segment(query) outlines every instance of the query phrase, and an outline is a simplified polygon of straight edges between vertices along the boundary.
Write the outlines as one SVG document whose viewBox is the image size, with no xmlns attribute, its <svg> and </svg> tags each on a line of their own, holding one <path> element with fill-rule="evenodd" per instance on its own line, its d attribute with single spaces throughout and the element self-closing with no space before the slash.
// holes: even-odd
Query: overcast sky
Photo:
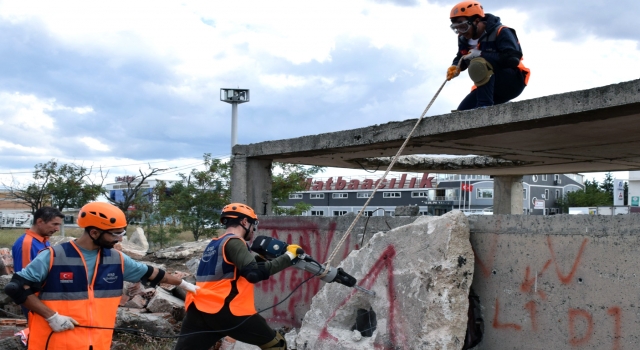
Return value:
<svg viewBox="0 0 640 350">
<path fill-rule="evenodd" d="M 197 165 L 205 152 L 221 158 L 230 154 L 231 106 L 218 100 L 220 87 L 251 88 L 251 102 L 239 106 L 238 142 L 244 144 L 342 130 L 418 117 L 440 85 L 457 49 L 456 37 L 449 28 L 448 12 L 456 2 L 407 0 L 241 1 L 34 1 L 0 1 L 0 178 L 5 184 L 30 172 L 35 164 L 53 159 L 108 169 L 110 176 L 135 173 L 139 167 L 173 168 L 166 178 Z M 485 10 L 502 18 L 502 23 L 516 29 L 523 49 L 526 64 L 533 72 L 528 86 L 518 100 L 596 87 L 640 78 L 640 47 L 635 15 L 640 13 L 640 1 L 570 1 L 544 0 L 535 1 L 483 1 Z M 455 108 L 469 90 L 470 80 L 464 74 L 446 85 L 428 115 L 444 114 Z"/>
</svg>

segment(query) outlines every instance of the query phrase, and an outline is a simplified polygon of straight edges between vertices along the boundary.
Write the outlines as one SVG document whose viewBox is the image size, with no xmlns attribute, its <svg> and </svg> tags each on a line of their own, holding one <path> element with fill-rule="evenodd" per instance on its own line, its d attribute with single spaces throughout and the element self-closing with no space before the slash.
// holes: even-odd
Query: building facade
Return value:
<svg viewBox="0 0 640 350">
<path fill-rule="evenodd" d="M 384 180 L 368 205 L 364 215 L 369 216 L 392 216 L 397 206 L 417 205 L 421 215 L 431 215 L 438 216 L 455 209 L 471 214 L 491 214 L 493 205 L 493 179 L 486 175 L 435 174 L 422 173 L 407 173 L 395 176 L 390 176 Z M 312 209 L 302 214 L 306 216 L 337 216 L 357 213 L 371 196 L 380 179 L 371 177 L 338 177 L 307 179 L 307 190 L 291 194 L 283 207 L 290 207 L 301 201 L 313 205 Z M 563 197 L 567 192 L 584 190 L 582 175 L 572 174 L 541 174 L 523 176 L 523 214 L 540 215 L 549 215 L 561 213 L 557 200 Z"/>
</svg>

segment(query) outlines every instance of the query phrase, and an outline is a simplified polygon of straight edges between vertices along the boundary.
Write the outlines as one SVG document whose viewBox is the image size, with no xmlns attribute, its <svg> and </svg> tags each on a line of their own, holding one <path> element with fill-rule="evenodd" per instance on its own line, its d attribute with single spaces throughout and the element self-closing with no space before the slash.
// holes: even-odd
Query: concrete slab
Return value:
<svg viewBox="0 0 640 350">
<path fill-rule="evenodd" d="M 636 132 L 640 127 L 640 79 L 607 86 L 505 104 L 488 108 L 430 117 L 421 122 L 405 150 L 404 155 L 476 155 L 484 157 L 477 160 L 463 160 L 423 162 L 418 166 L 402 162 L 393 169 L 399 171 L 436 170 L 451 173 L 498 175 L 523 175 L 543 173 L 566 173 L 635 170 L 640 169 L 640 138 Z M 342 131 L 246 145 L 238 145 L 233 148 L 233 156 L 239 159 L 252 159 L 348 168 L 375 167 L 371 158 L 394 156 L 415 123 L 415 119 Z"/>
</svg>

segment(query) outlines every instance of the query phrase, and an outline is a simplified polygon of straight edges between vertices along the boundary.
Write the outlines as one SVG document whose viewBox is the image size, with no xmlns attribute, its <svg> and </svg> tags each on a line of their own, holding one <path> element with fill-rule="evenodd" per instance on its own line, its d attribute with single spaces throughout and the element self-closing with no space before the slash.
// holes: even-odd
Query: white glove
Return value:
<svg viewBox="0 0 640 350">
<path fill-rule="evenodd" d="M 471 49 L 467 55 L 463 56 L 463 58 L 469 60 L 481 56 L 481 50 L 474 48 L 475 49 Z"/>
<path fill-rule="evenodd" d="M 196 294 L 198 289 L 200 289 L 200 287 L 190 283 L 183 280 L 179 286 L 181 288 L 189 292 Z"/>
<path fill-rule="evenodd" d="M 46 319 L 49 324 L 51 328 L 54 332 L 61 332 L 66 330 L 70 330 L 74 329 L 74 325 L 76 326 L 80 324 L 71 317 L 59 315 L 57 312 L 54 315 Z"/>
</svg>

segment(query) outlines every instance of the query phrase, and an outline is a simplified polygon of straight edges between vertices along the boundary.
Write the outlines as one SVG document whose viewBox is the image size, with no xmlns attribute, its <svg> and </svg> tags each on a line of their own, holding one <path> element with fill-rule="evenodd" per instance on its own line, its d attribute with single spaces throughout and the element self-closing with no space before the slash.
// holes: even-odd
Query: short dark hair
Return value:
<svg viewBox="0 0 640 350">
<path fill-rule="evenodd" d="M 46 223 L 52 220 L 56 217 L 58 217 L 64 219 L 65 215 L 61 213 L 58 209 L 49 206 L 45 206 L 40 208 L 34 213 L 33 223 L 34 221 L 34 225 L 38 219 L 41 219 Z"/>
</svg>

